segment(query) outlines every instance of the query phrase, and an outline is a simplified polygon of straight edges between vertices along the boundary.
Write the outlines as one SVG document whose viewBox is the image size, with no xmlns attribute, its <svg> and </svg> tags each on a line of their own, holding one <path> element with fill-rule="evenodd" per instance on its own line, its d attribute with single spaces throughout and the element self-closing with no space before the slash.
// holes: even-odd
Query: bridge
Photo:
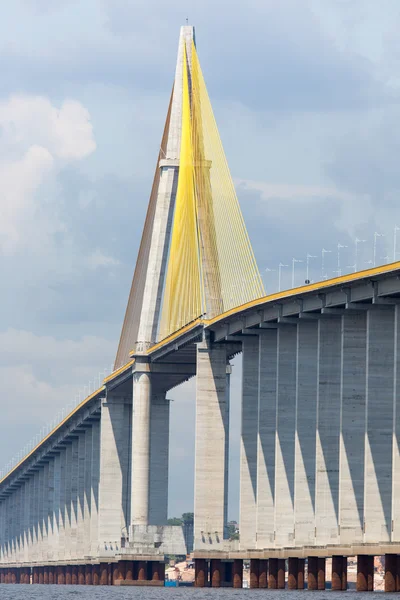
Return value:
<svg viewBox="0 0 400 600">
<path fill-rule="evenodd" d="M 44 583 L 100 585 L 163 585 L 165 554 L 186 554 L 182 528 L 167 525 L 169 390 L 196 376 L 194 548 L 196 585 L 242 587 L 244 559 L 250 561 L 250 587 L 285 588 L 285 564 L 288 560 L 288 588 L 302 589 L 307 559 L 307 589 L 325 589 L 325 559 L 332 556 L 332 589 L 347 589 L 347 556 L 357 556 L 357 589 L 373 590 L 373 556 L 385 554 L 385 590 L 400 591 L 400 413 L 399 409 L 400 327 L 400 262 L 266 296 L 261 281 L 228 168 L 199 63 L 192 26 L 181 27 L 175 78 L 145 223 L 113 373 L 0 480 L 0 583 Z M 242 414 L 240 476 L 240 541 L 227 536 L 230 359 L 242 352 Z"/>
</svg>

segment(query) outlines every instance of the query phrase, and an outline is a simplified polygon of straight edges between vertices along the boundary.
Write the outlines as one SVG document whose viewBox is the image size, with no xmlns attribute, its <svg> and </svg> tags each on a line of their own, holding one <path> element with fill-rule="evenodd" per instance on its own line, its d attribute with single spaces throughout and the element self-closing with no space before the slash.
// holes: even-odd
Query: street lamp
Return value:
<svg viewBox="0 0 400 600">
<path fill-rule="evenodd" d="M 373 265 L 375 268 L 376 264 L 376 256 L 377 238 L 380 237 L 384 237 L 384 234 L 378 233 L 379 232 L 374 232 L 374 237 L 373 256 Z"/>
<path fill-rule="evenodd" d="M 282 268 L 288 267 L 289 266 L 280 262 L 278 268 L 278 289 L 279 293 L 281 290 L 281 272 Z"/>
<path fill-rule="evenodd" d="M 337 273 L 338 277 L 340 277 L 342 273 L 341 271 L 340 262 L 340 249 L 347 248 L 347 245 L 343 245 L 339 243 L 337 245 Z"/>
<path fill-rule="evenodd" d="M 327 276 L 326 275 L 324 271 L 324 266 L 325 260 L 324 258 L 326 253 L 330 253 L 333 251 L 329 250 L 326 250 L 324 247 L 322 250 L 321 273 L 321 279 L 326 279 Z"/>
<path fill-rule="evenodd" d="M 356 238 L 355 241 L 355 272 L 357 271 L 358 257 L 358 244 L 360 243 L 364 243 L 367 241 Z"/>
<path fill-rule="evenodd" d="M 308 283 L 309 279 L 309 260 L 312 258 L 317 258 L 317 256 L 307 253 L 306 260 L 306 280 Z"/>
<path fill-rule="evenodd" d="M 267 267 L 266 269 L 265 267 L 265 272 L 276 272 L 276 271 L 275 269 L 271 269 Z"/>
<path fill-rule="evenodd" d="M 354 265 L 348 265 L 347 264 L 346 269 L 352 269 L 354 273 L 355 273 L 357 269 L 356 267 L 356 263 L 352 264 Z"/>
<path fill-rule="evenodd" d="M 295 270 L 295 264 L 298 263 L 302 263 L 303 261 L 303 260 L 292 258 L 292 288 L 294 288 Z"/>
</svg>

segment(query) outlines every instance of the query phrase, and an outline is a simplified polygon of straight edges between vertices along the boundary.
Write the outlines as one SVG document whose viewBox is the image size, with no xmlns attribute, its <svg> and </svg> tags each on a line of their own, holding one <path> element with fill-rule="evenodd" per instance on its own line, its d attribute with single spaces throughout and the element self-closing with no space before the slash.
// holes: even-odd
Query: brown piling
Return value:
<svg viewBox="0 0 400 600">
<path fill-rule="evenodd" d="M 250 587 L 251 589 L 255 589 L 259 588 L 259 559 L 251 559 L 250 562 Z"/>
<path fill-rule="evenodd" d="M 278 559 L 278 572 L 277 579 L 278 589 L 285 589 L 285 559 Z"/>
<path fill-rule="evenodd" d="M 259 564 L 259 588 L 262 589 L 266 589 L 268 586 L 268 560 L 264 559 L 260 559 Z"/>
<path fill-rule="evenodd" d="M 298 558 L 296 557 L 289 557 L 288 564 L 288 589 L 291 590 L 297 590 L 298 584 Z"/>
<path fill-rule="evenodd" d="M 318 573 L 317 577 L 318 585 L 318 590 L 325 590 L 326 584 L 326 559 L 319 556 L 318 561 Z"/>
<path fill-rule="evenodd" d="M 385 571 L 384 588 L 385 592 L 396 592 L 397 565 L 397 555 L 393 554 L 385 554 Z"/>
<path fill-rule="evenodd" d="M 100 566 L 100 585 L 108 585 L 108 564 L 106 563 L 101 563 Z"/>
<path fill-rule="evenodd" d="M 277 589 L 278 567 L 278 559 L 274 558 L 270 558 L 269 560 L 268 579 L 268 589 Z"/>
</svg>

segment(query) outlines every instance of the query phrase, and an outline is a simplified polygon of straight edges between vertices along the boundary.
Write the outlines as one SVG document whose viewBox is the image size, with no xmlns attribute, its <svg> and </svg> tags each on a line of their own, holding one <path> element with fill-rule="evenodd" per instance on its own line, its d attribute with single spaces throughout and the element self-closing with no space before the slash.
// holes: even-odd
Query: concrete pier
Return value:
<svg viewBox="0 0 400 600">
<path fill-rule="evenodd" d="M 242 588 L 243 584 L 243 560 L 239 559 L 235 559 L 233 562 L 232 572 L 233 586 L 234 589 Z"/>
<path fill-rule="evenodd" d="M 373 556 L 365 555 L 358 555 L 357 560 L 357 581 L 356 585 L 357 591 L 373 591 L 374 585 L 374 567 Z"/>
<path fill-rule="evenodd" d="M 391 554 L 385 554 L 385 578 L 384 580 L 385 592 L 393 592 L 397 591 L 397 555 Z"/>
<path fill-rule="evenodd" d="M 277 589 L 278 587 L 278 559 L 276 558 L 270 558 L 269 560 L 268 571 L 268 588 L 271 589 Z"/>
<path fill-rule="evenodd" d="M 135 492 L 132 496 L 131 515 L 131 521 L 133 525 L 147 525 L 149 514 L 149 492 L 150 470 L 150 425 L 151 403 L 151 379 L 148 373 L 143 372 L 136 375 L 134 379 L 133 390 L 132 442 L 132 480 L 135 486 Z"/>
<path fill-rule="evenodd" d="M 259 587 L 259 565 L 260 561 L 257 559 L 253 559 L 251 560 L 250 561 L 250 588 L 253 589 L 258 589 Z"/>
<path fill-rule="evenodd" d="M 196 410 L 195 481 L 194 510 L 194 531 L 195 547 L 200 548 L 207 548 L 214 551 L 223 546 L 225 525 L 224 521 L 225 485 L 226 477 L 225 448 L 227 432 L 226 351 L 224 346 L 212 344 L 207 338 L 197 346 Z"/>
<path fill-rule="evenodd" d="M 337 591 L 342 591 L 347 590 L 347 557 L 341 556 L 332 556 L 332 577 L 331 582 L 332 590 Z"/>
</svg>

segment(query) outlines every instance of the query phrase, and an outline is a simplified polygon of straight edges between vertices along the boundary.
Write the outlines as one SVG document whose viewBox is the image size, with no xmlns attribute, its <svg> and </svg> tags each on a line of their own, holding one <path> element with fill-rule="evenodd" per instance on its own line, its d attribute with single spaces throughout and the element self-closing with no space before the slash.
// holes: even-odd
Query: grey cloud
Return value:
<svg viewBox="0 0 400 600">
<path fill-rule="evenodd" d="M 374 203 L 389 209 L 397 208 L 399 203 L 400 183 L 399 159 L 400 153 L 400 134 L 398 126 L 400 118 L 400 109 L 392 106 L 378 112 L 371 118 L 359 117 L 350 130 L 332 145 L 331 157 L 327 160 L 325 168 L 328 175 L 337 186 L 358 193 L 368 194 Z"/>
<path fill-rule="evenodd" d="M 233 99 L 257 110 L 296 111 L 353 109 L 376 104 L 387 96 L 387 89 L 376 79 L 373 67 L 368 61 L 348 51 L 340 51 L 321 27 L 308 1 L 283 0 L 279 3 L 252 0 L 229 11 L 225 2 L 218 5 L 208 0 L 200 8 L 196 6 L 191 7 L 190 20 L 196 24 L 199 51 L 208 84 L 214 97 Z M 63 41 L 37 40 L 34 51 L 4 41 L 0 61 L 3 74 L 1 88 L 4 94 L 9 89 L 45 89 L 54 93 L 67 83 L 82 86 L 99 81 L 133 90 L 150 90 L 157 93 L 169 90 L 172 84 L 179 28 L 186 15 L 187 7 L 179 0 L 170 3 L 168 13 L 160 15 L 157 0 L 146 3 L 103 2 L 108 29 L 85 36 L 63 36 Z M 51 28 L 51 14 L 47 20 Z M 65 27 L 70 26 L 66 18 Z"/>
</svg>

